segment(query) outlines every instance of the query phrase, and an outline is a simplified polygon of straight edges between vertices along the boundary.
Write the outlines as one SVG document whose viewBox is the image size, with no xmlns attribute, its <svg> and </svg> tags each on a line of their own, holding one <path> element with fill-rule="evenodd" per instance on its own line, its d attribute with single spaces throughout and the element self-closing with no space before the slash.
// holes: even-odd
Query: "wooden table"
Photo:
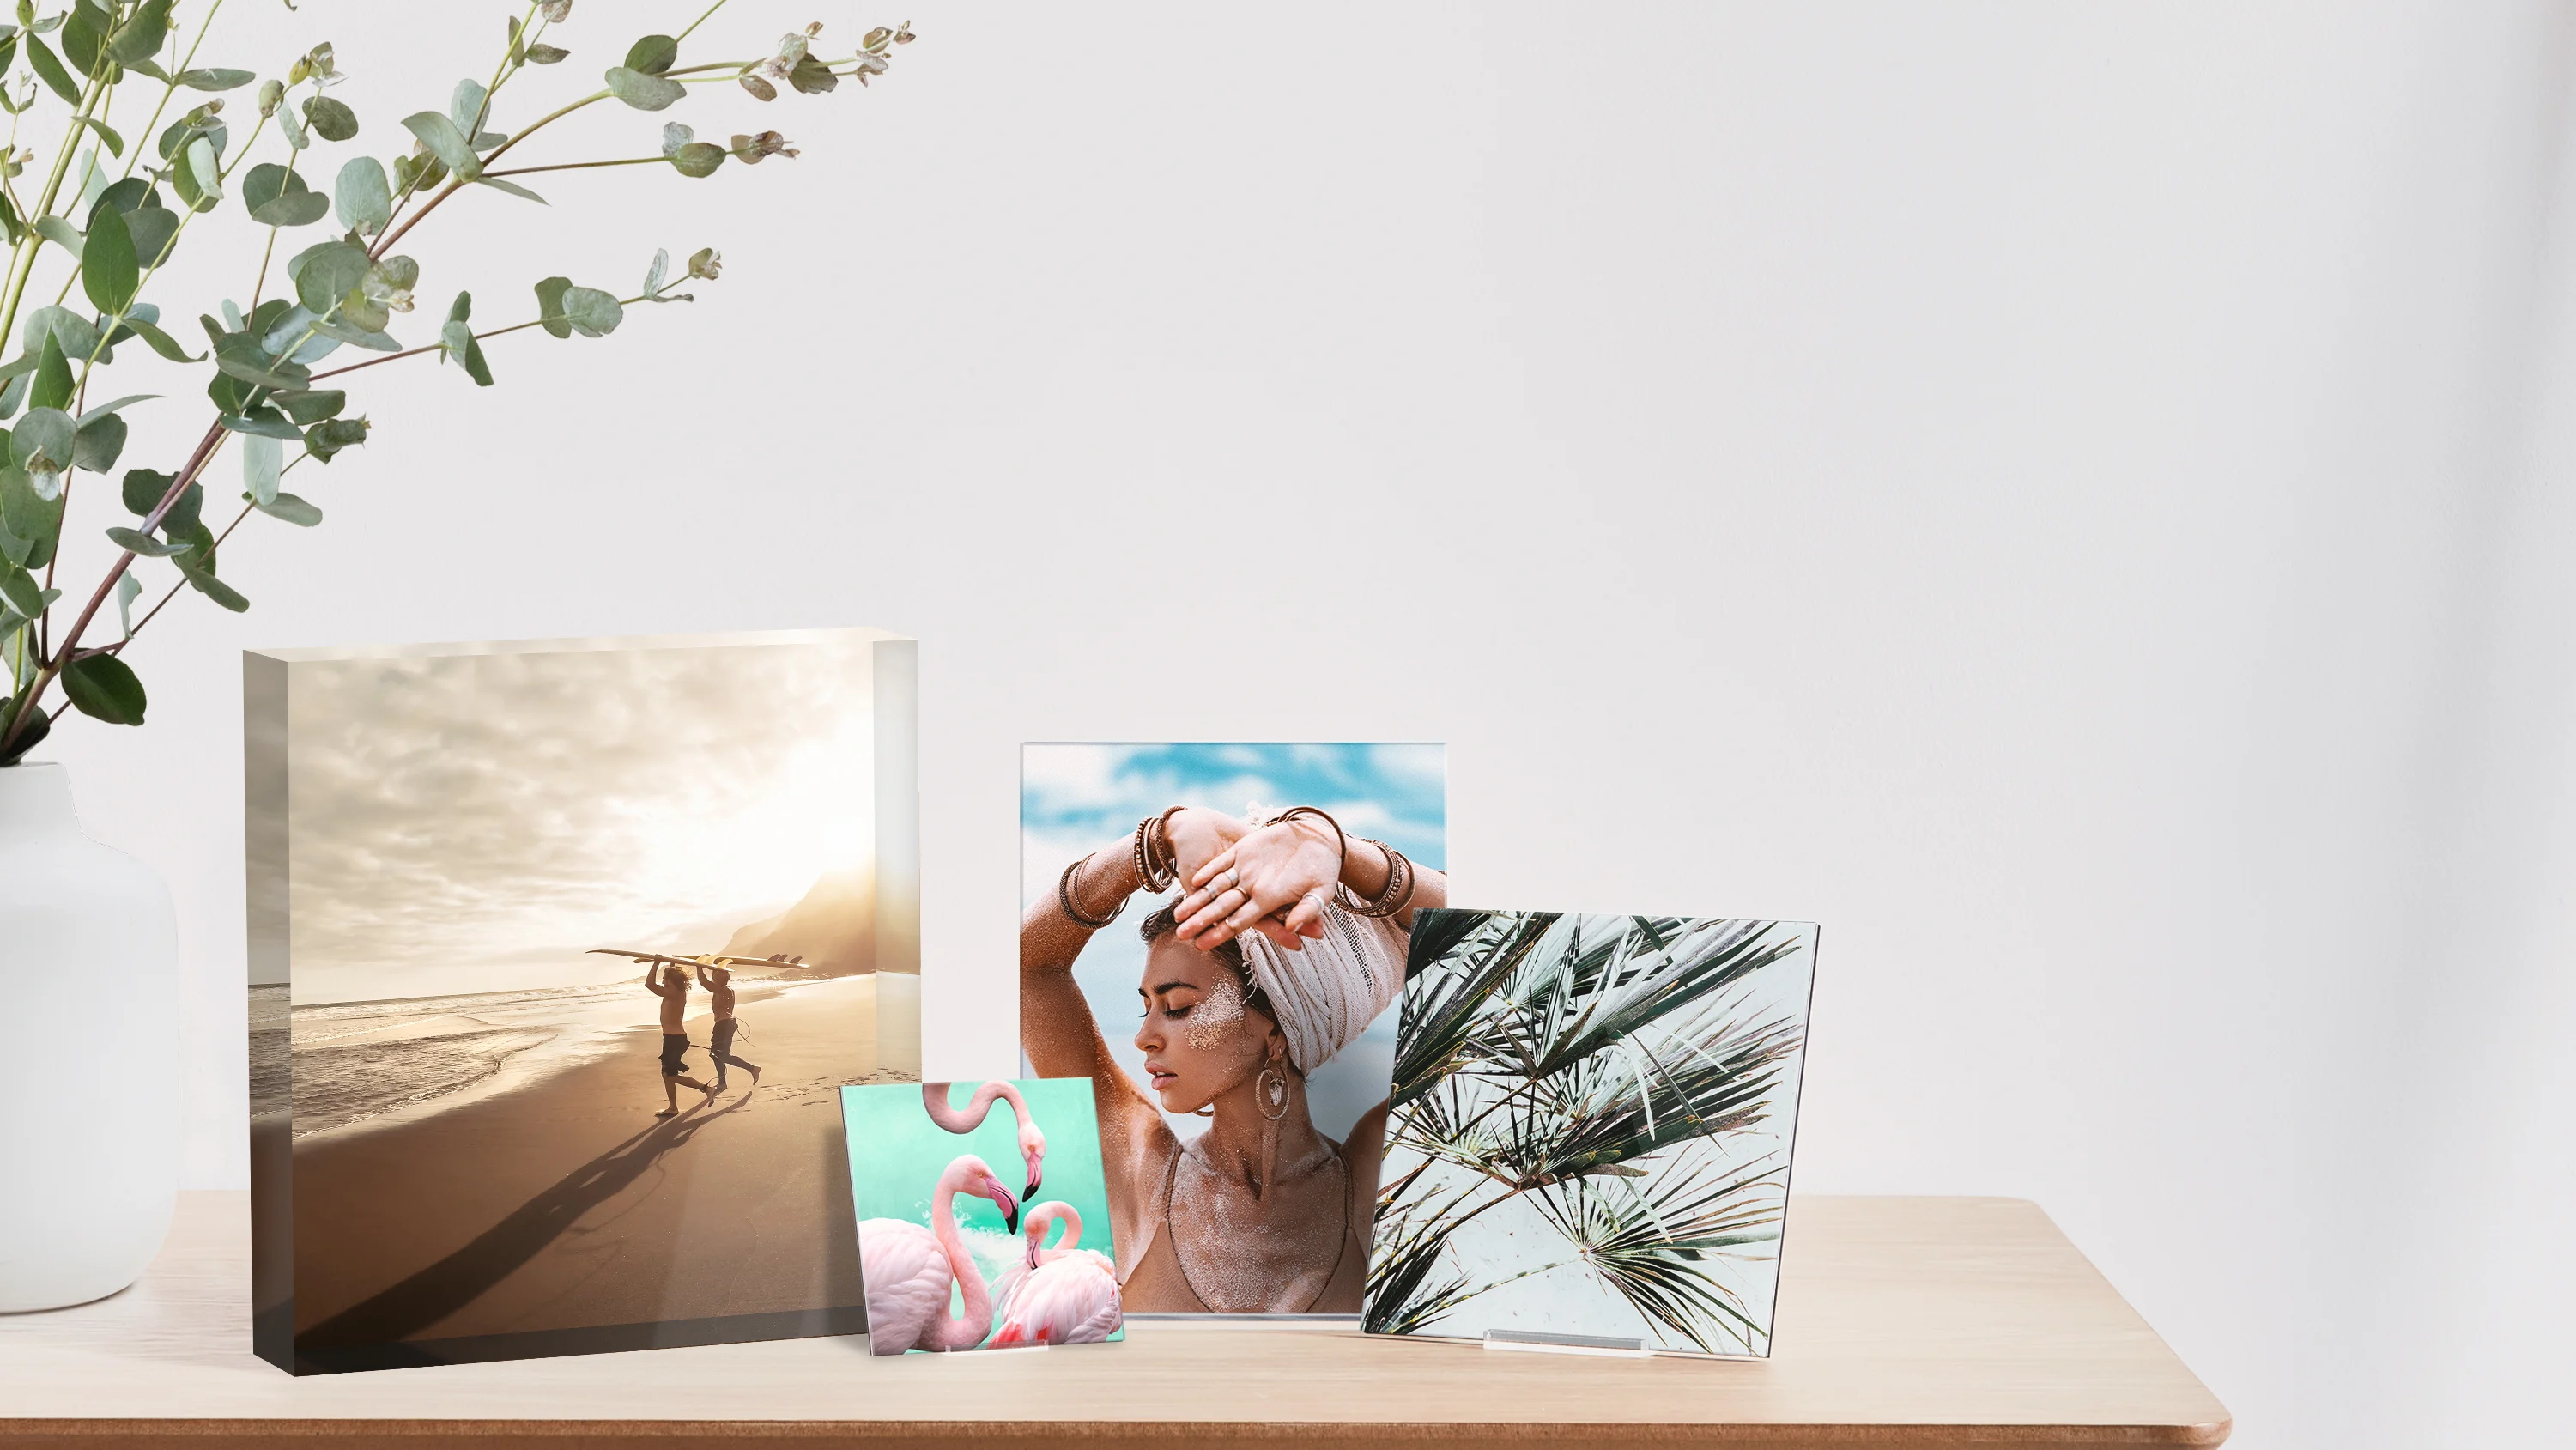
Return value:
<svg viewBox="0 0 2576 1450">
<path fill-rule="evenodd" d="M 861 1339 L 807 1340 L 292 1379 L 249 1355 L 246 1194 L 185 1194 L 171 1242 L 138 1287 L 70 1311 L 0 1317 L 0 1446 L 318 1447 L 409 1442 L 579 1450 L 762 1440 L 812 1448 L 1176 1445 L 1211 1450 L 1260 1445 L 2219 1445 L 2230 1429 L 2226 1411 L 2033 1204 L 2011 1199 L 1798 1197 L 1791 1209 L 1774 1358 L 1762 1363 L 1504 1353 L 1469 1344 L 1363 1338 L 1355 1331 L 1137 1322 L 1123 1345 L 871 1360 Z"/>
</svg>

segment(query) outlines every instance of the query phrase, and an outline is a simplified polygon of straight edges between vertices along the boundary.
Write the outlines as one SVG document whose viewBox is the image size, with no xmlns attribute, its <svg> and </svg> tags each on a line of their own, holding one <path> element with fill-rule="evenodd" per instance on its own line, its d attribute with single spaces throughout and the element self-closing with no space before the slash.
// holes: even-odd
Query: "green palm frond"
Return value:
<svg viewBox="0 0 2576 1450">
<path fill-rule="evenodd" d="M 1643 1316 L 1709 1353 L 1723 1352 L 1707 1330 L 1723 1325 L 1748 1352 L 1769 1336 L 1746 1312 L 1739 1298 L 1706 1267 L 1708 1257 L 1776 1239 L 1781 1201 L 1772 1180 L 1785 1170 L 1771 1166 L 1711 1182 L 1712 1175 L 1682 1174 L 1642 1189 L 1623 1179 L 1607 1186 L 1593 1180 L 1570 1181 L 1533 1199 L 1540 1211 L 1578 1250 L 1580 1260 Z"/>
<path fill-rule="evenodd" d="M 1488 1000 L 1536 948 L 1559 917 L 1554 913 L 1494 913 L 1438 912 L 1437 918 L 1481 918 L 1453 943 L 1450 953 L 1425 965 L 1420 980 L 1408 989 L 1399 1031 L 1400 1046 L 1394 1069 L 1390 1100 L 1398 1108 L 1425 1091 L 1454 1066 Z M 1442 932 L 1454 931 L 1456 923 L 1446 923 Z"/>
</svg>

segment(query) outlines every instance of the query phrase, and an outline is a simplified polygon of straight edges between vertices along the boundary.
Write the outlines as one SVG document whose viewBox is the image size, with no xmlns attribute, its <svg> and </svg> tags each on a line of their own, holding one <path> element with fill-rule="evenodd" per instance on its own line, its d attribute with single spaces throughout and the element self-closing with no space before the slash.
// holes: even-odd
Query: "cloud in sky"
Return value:
<svg viewBox="0 0 2576 1450">
<path fill-rule="evenodd" d="M 865 862 L 871 837 L 871 638 L 833 632 L 813 641 L 296 662 L 291 668 L 290 811 L 294 953 L 298 1001 L 366 999 L 604 980 L 609 959 L 579 955 L 592 946 L 711 949 L 727 931 L 791 903 L 823 872 Z"/>
</svg>

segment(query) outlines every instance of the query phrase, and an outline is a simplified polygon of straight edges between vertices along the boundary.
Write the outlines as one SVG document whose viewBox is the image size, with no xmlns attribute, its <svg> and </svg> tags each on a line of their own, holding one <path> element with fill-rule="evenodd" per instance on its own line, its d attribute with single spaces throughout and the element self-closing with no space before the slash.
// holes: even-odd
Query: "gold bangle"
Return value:
<svg viewBox="0 0 2576 1450">
<path fill-rule="evenodd" d="M 1376 898 L 1364 904 L 1351 894 L 1347 886 L 1336 884 L 1336 901 L 1348 912 L 1366 918 L 1383 918 L 1399 914 L 1411 900 L 1415 879 L 1414 869 L 1401 852 L 1381 841 L 1363 837 L 1364 841 L 1377 847 L 1387 859 L 1388 880 Z"/>
<path fill-rule="evenodd" d="M 1059 879 L 1058 890 L 1060 907 L 1068 918 L 1086 928 L 1096 930 L 1114 922 L 1124 906 L 1124 898 L 1104 917 L 1094 918 L 1083 913 L 1073 898 L 1072 881 L 1078 870 L 1092 859 L 1091 854 L 1068 864 Z"/>
</svg>

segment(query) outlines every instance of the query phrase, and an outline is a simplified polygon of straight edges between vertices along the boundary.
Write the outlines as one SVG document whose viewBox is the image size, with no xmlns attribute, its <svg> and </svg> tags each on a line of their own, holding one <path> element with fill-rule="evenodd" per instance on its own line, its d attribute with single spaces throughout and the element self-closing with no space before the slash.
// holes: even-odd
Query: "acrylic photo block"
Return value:
<svg viewBox="0 0 2576 1450">
<path fill-rule="evenodd" d="M 1368 1333 L 1485 1339 L 1494 1345 L 1743 1357 L 1768 1356 L 1818 930 L 1805 922 L 1444 910 L 1417 921 L 1404 993 L 1364 1326 Z"/>
<path fill-rule="evenodd" d="M 873 1354 L 879 1355 L 1102 1343 L 1125 1337 L 1112 1225 L 1089 1080 L 1026 1080 L 845 1087 L 840 1094 Z"/>
<path fill-rule="evenodd" d="M 844 1084 L 917 1080 L 919 1025 L 915 644 L 876 630 L 838 630 L 255 652 L 245 654 L 255 1352 L 297 1374 L 860 1332 L 866 1320 L 836 1096 Z"/>
</svg>

